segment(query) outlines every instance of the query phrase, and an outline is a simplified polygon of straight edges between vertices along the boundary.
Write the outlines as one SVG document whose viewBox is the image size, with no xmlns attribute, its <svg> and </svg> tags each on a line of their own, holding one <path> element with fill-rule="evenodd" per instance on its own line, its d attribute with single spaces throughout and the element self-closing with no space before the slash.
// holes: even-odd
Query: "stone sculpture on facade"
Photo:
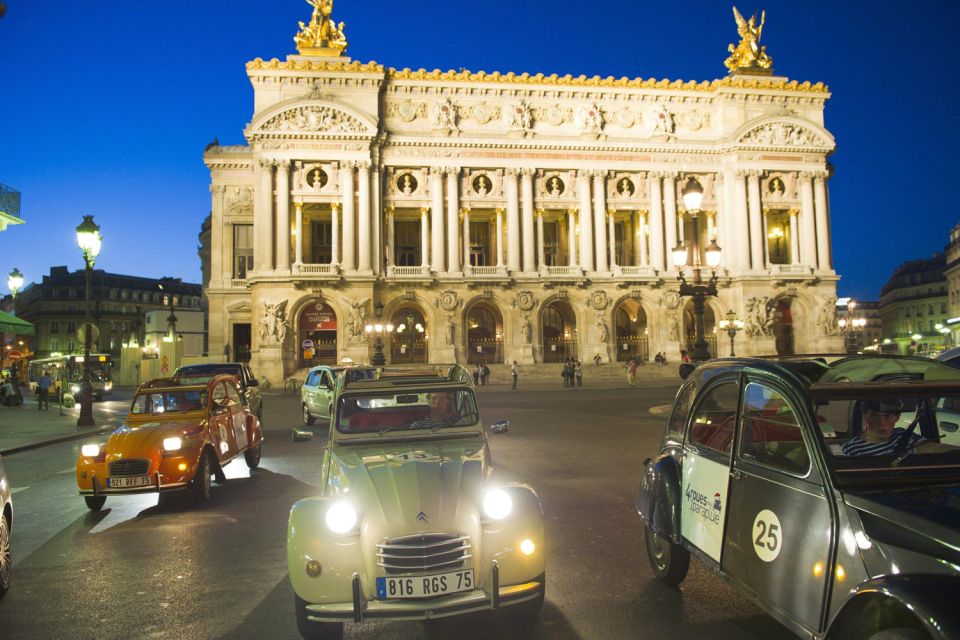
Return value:
<svg viewBox="0 0 960 640">
<path fill-rule="evenodd" d="M 529 131 L 532 127 L 531 115 L 529 107 L 524 100 L 519 100 L 510 104 L 504 113 L 508 131 Z"/>
<path fill-rule="evenodd" d="M 299 25 L 301 30 L 294 38 L 298 51 L 305 55 L 313 54 L 326 55 L 340 55 L 346 48 L 348 43 L 343 32 L 345 25 L 342 21 L 337 25 L 331 18 L 333 7 L 333 0 L 306 0 L 306 2 L 314 8 L 308 26 L 300 20 Z"/>
<path fill-rule="evenodd" d="M 352 300 L 344 298 L 343 300 L 346 306 L 350 308 L 347 326 L 350 337 L 356 340 L 363 337 L 364 333 L 364 318 L 366 314 L 366 309 L 367 299 L 362 299 Z"/>
<path fill-rule="evenodd" d="M 655 110 L 652 117 L 653 127 L 652 135 L 672 135 L 675 131 L 675 122 L 673 114 L 667 109 L 665 105 L 661 104 Z"/>
<path fill-rule="evenodd" d="M 770 298 L 766 297 L 751 297 L 746 304 L 746 308 L 747 318 L 745 331 L 747 336 L 753 337 L 766 336 L 772 335 L 773 327 L 773 319 L 772 314 L 773 308 L 773 304 Z"/>
<path fill-rule="evenodd" d="M 839 330 L 837 321 L 836 296 L 824 296 L 817 317 L 817 326 L 820 334 L 826 336 L 834 336 L 839 334 Z"/>
<path fill-rule="evenodd" d="M 433 103 L 431 116 L 432 126 L 435 130 L 444 130 L 453 131 L 457 130 L 457 113 L 456 108 L 452 101 L 448 98 L 444 98 Z"/>
<path fill-rule="evenodd" d="M 603 132 L 604 122 L 599 106 L 594 103 L 581 106 L 577 109 L 575 117 L 575 125 L 581 134 L 598 134 Z"/>
<path fill-rule="evenodd" d="M 521 314 L 520 334 L 522 342 L 525 344 L 530 344 L 532 339 L 532 331 L 529 314 Z"/>
<path fill-rule="evenodd" d="M 765 46 L 759 45 L 765 20 L 765 11 L 761 12 L 760 21 L 757 25 L 755 13 L 749 20 L 744 19 L 736 7 L 733 7 L 734 16 L 738 27 L 738 33 L 741 39 L 737 45 L 730 44 L 727 49 L 731 54 L 723 64 L 732 72 L 742 71 L 768 73 L 772 71 L 772 58 L 765 52 Z"/>
<path fill-rule="evenodd" d="M 286 336 L 287 327 L 286 312 L 287 301 L 284 300 L 275 304 L 265 302 L 261 302 L 263 310 L 260 328 L 260 340 L 262 344 L 283 344 Z"/>
</svg>

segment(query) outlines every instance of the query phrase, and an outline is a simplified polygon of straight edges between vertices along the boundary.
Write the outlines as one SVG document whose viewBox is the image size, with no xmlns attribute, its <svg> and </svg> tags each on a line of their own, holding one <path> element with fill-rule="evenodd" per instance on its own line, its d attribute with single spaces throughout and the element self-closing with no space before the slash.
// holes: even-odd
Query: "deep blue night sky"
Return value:
<svg viewBox="0 0 960 640">
<path fill-rule="evenodd" d="M 210 207 L 209 176 L 201 160 L 204 146 L 216 136 L 222 144 L 240 144 L 252 113 L 252 90 L 245 74 L 244 62 L 296 53 L 292 37 L 311 9 L 304 0 L 196 0 L 185 4 L 102 0 L 91 2 L 7 0 L 8 12 L 0 21 L 0 123 L 0 181 L 22 192 L 24 224 L 0 233 L 0 276 L 18 266 L 29 281 L 40 279 L 54 265 L 83 266 L 73 230 L 85 214 L 94 214 L 105 238 L 97 266 L 113 272 L 152 277 L 167 275 L 200 282 L 197 232 Z M 836 0 L 770 1 L 738 5 L 744 15 L 767 9 L 763 40 L 778 76 L 829 84 L 833 96 L 826 106 L 826 125 L 838 142 L 830 188 L 834 252 L 840 294 L 873 300 L 898 264 L 943 250 L 951 227 L 960 221 L 954 191 L 937 188 L 957 175 L 960 128 L 956 125 L 959 2 L 947 0 L 840 2 Z M 482 3 L 335 0 L 334 19 L 345 22 L 351 58 L 402 67 L 704 80 L 725 76 L 726 45 L 737 40 L 730 2 L 686 0 L 662 3 L 616 0 L 595 3 L 490 1 Z"/>
</svg>

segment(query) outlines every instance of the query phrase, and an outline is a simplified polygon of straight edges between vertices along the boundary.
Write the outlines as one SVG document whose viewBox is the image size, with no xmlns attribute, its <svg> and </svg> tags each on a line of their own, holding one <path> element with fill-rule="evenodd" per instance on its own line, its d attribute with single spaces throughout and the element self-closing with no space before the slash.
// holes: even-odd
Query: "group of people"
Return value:
<svg viewBox="0 0 960 640">
<path fill-rule="evenodd" d="M 0 381 L 0 404 L 9 407 L 20 407 L 23 403 L 23 398 L 19 382 L 11 376 L 7 376 Z"/>
<path fill-rule="evenodd" d="M 473 374 L 474 384 L 482 386 L 489 384 L 490 371 L 485 363 L 477 363 L 474 369 Z"/>
<path fill-rule="evenodd" d="M 578 386 L 582 386 L 583 376 L 582 363 L 577 359 L 571 356 L 566 359 L 561 373 L 564 383 L 564 388 L 573 388 Z"/>
<path fill-rule="evenodd" d="M 663 365 L 667 365 L 666 355 L 660 352 L 657 352 L 654 358 L 654 363 L 656 364 Z"/>
</svg>

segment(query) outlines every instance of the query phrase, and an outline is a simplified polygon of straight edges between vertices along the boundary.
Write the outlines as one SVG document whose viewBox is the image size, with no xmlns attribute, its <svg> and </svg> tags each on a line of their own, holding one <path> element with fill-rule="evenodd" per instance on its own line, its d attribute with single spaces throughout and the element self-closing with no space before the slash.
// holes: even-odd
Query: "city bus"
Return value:
<svg viewBox="0 0 960 640">
<path fill-rule="evenodd" d="M 31 360 L 28 367 L 28 381 L 32 392 L 36 391 L 37 383 L 46 371 L 53 382 L 51 397 L 56 398 L 65 390 L 77 397 L 82 383 L 85 357 L 81 354 L 70 355 L 57 355 Z M 112 393 L 112 359 L 110 354 L 90 354 L 90 373 L 94 399 L 99 400 Z"/>
</svg>

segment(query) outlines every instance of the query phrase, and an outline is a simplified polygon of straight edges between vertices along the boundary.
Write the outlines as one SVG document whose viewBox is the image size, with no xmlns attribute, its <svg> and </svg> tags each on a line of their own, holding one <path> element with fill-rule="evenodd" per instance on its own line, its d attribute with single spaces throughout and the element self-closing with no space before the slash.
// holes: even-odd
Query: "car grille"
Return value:
<svg viewBox="0 0 960 640">
<path fill-rule="evenodd" d="M 140 459 L 121 459 L 109 463 L 109 472 L 111 476 L 130 476 L 147 475 L 149 466 L 149 461 Z"/>
<path fill-rule="evenodd" d="M 465 561 L 472 557 L 469 537 L 454 534 L 436 533 L 423 533 L 386 540 L 377 546 L 378 565 L 390 574 L 443 570 L 461 568 Z"/>
</svg>

